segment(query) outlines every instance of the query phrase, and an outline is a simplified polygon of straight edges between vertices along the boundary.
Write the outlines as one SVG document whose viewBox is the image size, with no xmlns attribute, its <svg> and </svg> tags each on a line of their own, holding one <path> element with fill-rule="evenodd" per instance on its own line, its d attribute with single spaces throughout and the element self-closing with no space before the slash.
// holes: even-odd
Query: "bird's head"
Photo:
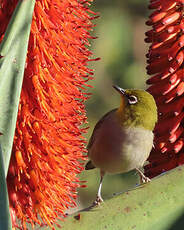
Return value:
<svg viewBox="0 0 184 230">
<path fill-rule="evenodd" d="M 117 86 L 113 86 L 120 94 L 121 98 L 121 102 L 120 106 L 118 110 L 118 115 L 123 125 L 132 126 L 143 127 L 152 131 L 157 121 L 157 109 L 155 101 L 152 95 L 144 90 L 136 89 L 123 89 Z"/>
</svg>

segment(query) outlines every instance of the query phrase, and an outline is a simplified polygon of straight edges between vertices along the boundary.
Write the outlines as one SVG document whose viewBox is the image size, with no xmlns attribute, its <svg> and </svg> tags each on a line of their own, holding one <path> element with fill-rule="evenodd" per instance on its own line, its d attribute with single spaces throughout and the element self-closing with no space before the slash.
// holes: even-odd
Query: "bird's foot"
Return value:
<svg viewBox="0 0 184 230">
<path fill-rule="evenodd" d="M 144 183 L 142 184 L 150 182 L 151 180 L 143 174 L 143 176 L 142 174 L 140 178 L 141 182 L 142 183 Z"/>
<path fill-rule="evenodd" d="M 103 201 L 103 200 L 101 196 L 97 196 L 95 201 L 93 202 L 93 206 L 99 206 Z"/>
<path fill-rule="evenodd" d="M 151 181 L 148 177 L 146 177 L 142 171 L 140 169 L 136 168 L 136 169 L 140 176 L 140 180 L 142 184 L 143 184 L 147 183 Z"/>
</svg>

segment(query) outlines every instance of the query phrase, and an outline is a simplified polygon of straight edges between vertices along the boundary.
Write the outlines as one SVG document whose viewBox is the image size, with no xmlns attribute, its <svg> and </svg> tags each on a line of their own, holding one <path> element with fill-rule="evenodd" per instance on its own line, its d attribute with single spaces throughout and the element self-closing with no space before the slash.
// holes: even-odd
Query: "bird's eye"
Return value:
<svg viewBox="0 0 184 230">
<path fill-rule="evenodd" d="M 137 102 L 138 101 L 136 96 L 132 95 L 128 97 L 128 103 L 131 104 L 136 104 Z"/>
</svg>

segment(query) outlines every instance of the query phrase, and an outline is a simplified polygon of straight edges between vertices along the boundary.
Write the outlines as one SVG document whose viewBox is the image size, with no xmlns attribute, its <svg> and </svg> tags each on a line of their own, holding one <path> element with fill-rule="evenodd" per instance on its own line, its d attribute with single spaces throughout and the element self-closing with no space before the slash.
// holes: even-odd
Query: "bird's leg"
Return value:
<svg viewBox="0 0 184 230">
<path fill-rule="evenodd" d="M 142 171 L 138 168 L 136 168 L 137 171 L 140 176 L 141 183 L 146 183 L 152 181 L 147 177 L 146 177 Z"/>
<path fill-rule="evenodd" d="M 101 194 L 102 184 L 103 178 L 105 174 L 105 172 L 104 171 L 100 171 L 100 176 L 101 176 L 100 180 L 100 184 L 99 185 L 96 199 L 93 204 L 96 206 L 96 205 L 100 205 L 101 201 L 102 203 L 103 201 Z"/>
</svg>

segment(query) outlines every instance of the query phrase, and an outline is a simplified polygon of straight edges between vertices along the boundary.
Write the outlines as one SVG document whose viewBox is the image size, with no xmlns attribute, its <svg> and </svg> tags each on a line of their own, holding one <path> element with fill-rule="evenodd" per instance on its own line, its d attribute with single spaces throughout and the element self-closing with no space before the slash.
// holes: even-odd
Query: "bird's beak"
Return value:
<svg viewBox="0 0 184 230">
<path fill-rule="evenodd" d="M 113 88 L 119 92 L 120 94 L 125 95 L 126 91 L 118 86 L 114 85 L 113 84 Z"/>
</svg>

